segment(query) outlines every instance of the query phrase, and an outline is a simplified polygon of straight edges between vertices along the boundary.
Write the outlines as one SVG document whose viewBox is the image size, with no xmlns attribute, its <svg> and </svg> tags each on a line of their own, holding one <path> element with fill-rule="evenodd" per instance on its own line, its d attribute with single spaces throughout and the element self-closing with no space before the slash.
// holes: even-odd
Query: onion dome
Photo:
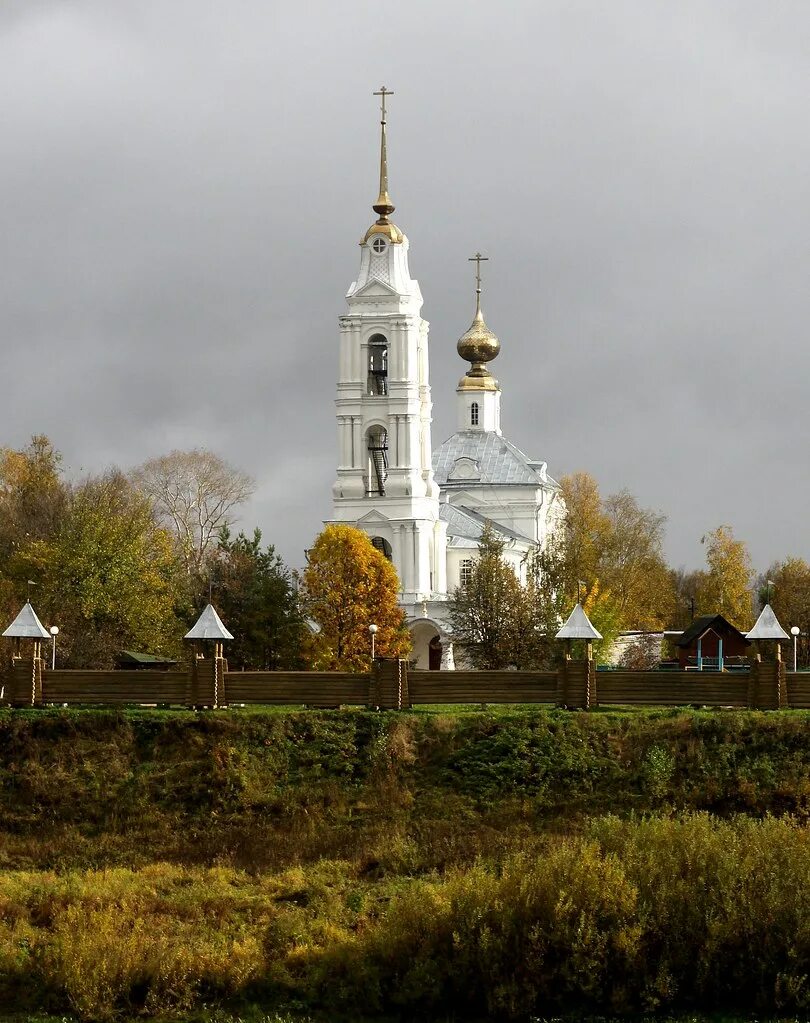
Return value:
<svg viewBox="0 0 810 1023">
<path fill-rule="evenodd" d="M 473 258 L 477 263 L 476 313 L 469 328 L 457 343 L 457 350 L 460 356 L 471 363 L 471 367 L 459 383 L 459 388 L 493 390 L 498 389 L 498 384 L 489 371 L 486 364 L 496 358 L 500 350 L 500 343 L 498 338 L 486 325 L 481 308 L 480 296 L 481 292 L 480 261 L 485 258 L 478 253 Z"/>
</svg>

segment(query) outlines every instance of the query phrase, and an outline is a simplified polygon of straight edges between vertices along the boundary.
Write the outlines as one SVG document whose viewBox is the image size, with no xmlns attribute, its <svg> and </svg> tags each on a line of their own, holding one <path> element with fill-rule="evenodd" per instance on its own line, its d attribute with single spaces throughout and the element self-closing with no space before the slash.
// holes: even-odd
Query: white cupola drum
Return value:
<svg viewBox="0 0 810 1023">
<path fill-rule="evenodd" d="M 422 297 L 418 282 L 411 277 L 408 262 L 409 240 L 391 220 L 395 207 L 389 192 L 386 101 L 394 94 L 383 86 L 375 94 L 381 101 L 379 184 L 377 200 L 371 205 L 377 217 L 360 240 L 360 269 L 346 296 L 348 309 L 340 319 L 340 347 L 336 405 L 339 458 L 333 493 L 333 521 L 351 523 L 367 532 L 376 546 L 390 557 L 399 576 L 401 603 L 406 606 L 446 597 L 446 525 L 439 515 L 439 495 L 431 464 L 431 402 L 428 365 L 428 323 L 421 317 Z"/>
</svg>

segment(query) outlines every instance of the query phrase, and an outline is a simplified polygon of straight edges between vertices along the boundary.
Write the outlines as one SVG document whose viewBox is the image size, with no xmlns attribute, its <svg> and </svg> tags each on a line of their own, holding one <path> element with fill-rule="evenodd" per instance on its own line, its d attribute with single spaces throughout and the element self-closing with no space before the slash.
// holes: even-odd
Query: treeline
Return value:
<svg viewBox="0 0 810 1023">
<path fill-rule="evenodd" d="M 703 536 L 706 568 L 688 572 L 668 566 L 663 550 L 666 516 L 643 506 L 626 490 L 603 498 L 595 480 L 584 472 L 561 479 L 567 515 L 553 542 L 529 558 L 523 583 L 504 559 L 505 543 L 491 527 L 484 530 L 478 558 L 467 581 L 454 595 L 450 605 L 455 635 L 477 666 L 490 669 L 547 667 L 559 653 L 552 637 L 578 600 L 604 638 L 600 649 L 607 651 L 619 632 L 683 629 L 699 615 L 720 613 L 743 632 L 753 625 L 755 612 L 768 600 L 785 626 L 798 625 L 802 632 L 802 653 L 806 658 L 810 618 L 810 565 L 797 557 L 774 563 L 760 577 L 755 574 L 746 543 L 736 538 L 729 526 L 721 525 Z M 627 651 L 628 667 L 649 667 L 649 654 L 642 644 Z"/>
<path fill-rule="evenodd" d="M 253 480 L 209 451 L 173 451 L 126 472 L 116 468 L 77 481 L 65 478 L 61 457 L 46 436 L 37 436 L 22 450 L 0 448 L 0 616 L 10 622 L 29 592 L 44 624 L 60 626 L 56 663 L 64 667 L 110 667 L 120 650 L 131 649 L 174 658 L 183 657 L 182 637 L 210 595 L 235 638 L 227 652 L 234 668 L 259 669 L 312 667 L 351 670 L 367 666 L 370 655 L 369 624 L 377 625 L 376 652 L 382 656 L 408 656 L 409 640 L 395 599 L 399 584 L 390 566 L 361 531 L 330 526 L 314 541 L 301 579 L 263 539 L 260 531 L 232 533 L 230 525 L 253 490 Z M 547 666 L 559 653 L 551 638 L 578 599 L 604 637 L 603 650 L 620 631 L 686 627 L 693 616 L 720 612 L 741 629 L 751 627 L 755 607 L 769 599 L 783 624 L 800 626 L 802 659 L 806 659 L 810 620 L 810 565 L 798 558 L 786 558 L 756 578 L 746 545 L 725 525 L 705 534 L 706 568 L 695 572 L 671 569 L 663 554 L 665 516 L 643 507 L 626 491 L 603 498 L 593 478 L 581 472 L 561 480 L 567 514 L 554 542 L 530 558 L 523 583 L 504 562 L 502 545 L 493 529 L 486 530 L 469 582 L 451 597 L 454 633 L 473 661 L 485 668 Z"/>
<path fill-rule="evenodd" d="M 179 659 L 187 655 L 181 639 L 210 597 L 234 637 L 226 651 L 231 668 L 260 670 L 314 668 L 351 670 L 369 667 L 371 623 L 377 625 L 376 652 L 383 656 L 406 656 L 411 646 L 396 599 L 398 584 L 394 570 L 363 533 L 348 527 L 328 526 L 314 542 L 302 578 L 286 566 L 272 545 L 264 545 L 260 529 L 232 534 L 231 520 L 253 491 L 253 480 L 209 451 L 178 451 L 150 460 L 128 473 L 116 468 L 74 482 L 65 477 L 60 455 L 45 436 L 36 436 L 24 450 L 0 449 L 0 622 L 10 623 L 29 594 L 43 623 L 58 626 L 57 667 L 107 669 L 124 649 Z"/>
<path fill-rule="evenodd" d="M 57 664 L 67 667 L 109 667 L 120 650 L 129 649 L 175 658 L 183 657 L 182 637 L 213 590 L 218 609 L 237 628 L 229 652 L 235 666 L 257 667 L 294 666 L 300 663 L 304 629 L 293 576 L 271 546 L 263 546 L 261 533 L 231 535 L 228 525 L 234 512 L 252 493 L 252 480 L 208 451 L 175 452 L 148 462 L 127 474 L 116 467 L 74 482 L 65 478 L 60 455 L 45 436 L 36 436 L 24 450 L 0 449 L 0 616 L 8 624 L 29 594 L 43 622 L 60 626 Z"/>
</svg>

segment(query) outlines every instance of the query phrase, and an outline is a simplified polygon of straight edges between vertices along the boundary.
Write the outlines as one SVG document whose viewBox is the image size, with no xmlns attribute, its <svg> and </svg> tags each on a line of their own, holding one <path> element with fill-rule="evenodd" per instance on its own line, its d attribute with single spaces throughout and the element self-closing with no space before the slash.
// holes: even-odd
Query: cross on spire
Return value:
<svg viewBox="0 0 810 1023">
<path fill-rule="evenodd" d="M 381 86 L 379 91 L 373 93 L 373 95 L 381 97 L 381 122 L 384 126 L 386 123 L 386 97 L 389 96 L 394 95 L 393 91 L 389 90 L 384 86 Z"/>
<path fill-rule="evenodd" d="M 473 257 L 469 257 L 467 261 L 476 262 L 476 277 L 477 293 L 480 294 L 481 290 L 481 267 L 480 265 L 482 261 L 488 261 L 488 257 L 483 256 L 479 251 Z"/>
</svg>

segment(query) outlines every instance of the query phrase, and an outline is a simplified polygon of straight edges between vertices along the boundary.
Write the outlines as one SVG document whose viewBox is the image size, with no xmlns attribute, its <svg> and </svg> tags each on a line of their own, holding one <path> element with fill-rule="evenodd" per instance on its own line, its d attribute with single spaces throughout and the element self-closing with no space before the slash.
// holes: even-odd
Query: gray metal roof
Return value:
<svg viewBox="0 0 810 1023">
<path fill-rule="evenodd" d="M 581 605 L 577 603 L 568 619 L 556 635 L 556 639 L 602 639 L 602 635 L 596 630 L 588 618 Z"/>
<path fill-rule="evenodd" d="M 531 543 L 531 539 L 516 531 L 466 506 L 443 503 L 440 506 L 440 518 L 448 523 L 448 537 L 455 537 L 479 541 L 485 527 L 488 522 L 495 532 L 509 539 L 516 539 Z"/>
<path fill-rule="evenodd" d="M 789 636 L 780 625 L 770 604 L 766 604 L 758 618 L 752 630 L 746 634 L 746 638 L 750 640 L 788 640 Z"/>
<path fill-rule="evenodd" d="M 233 640 L 233 635 L 226 629 L 213 606 L 209 603 L 203 611 L 195 624 L 183 638 L 190 640 Z"/>
<path fill-rule="evenodd" d="M 551 486 L 556 489 L 558 485 L 545 471 L 545 463 L 531 459 L 503 436 L 491 431 L 470 431 L 457 432 L 446 440 L 432 455 L 435 478 L 441 488 L 447 488 L 483 485 Z"/>
<path fill-rule="evenodd" d="M 3 637 L 22 638 L 50 638 L 48 631 L 43 627 L 30 602 L 26 603 L 10 626 L 3 633 Z"/>
</svg>

